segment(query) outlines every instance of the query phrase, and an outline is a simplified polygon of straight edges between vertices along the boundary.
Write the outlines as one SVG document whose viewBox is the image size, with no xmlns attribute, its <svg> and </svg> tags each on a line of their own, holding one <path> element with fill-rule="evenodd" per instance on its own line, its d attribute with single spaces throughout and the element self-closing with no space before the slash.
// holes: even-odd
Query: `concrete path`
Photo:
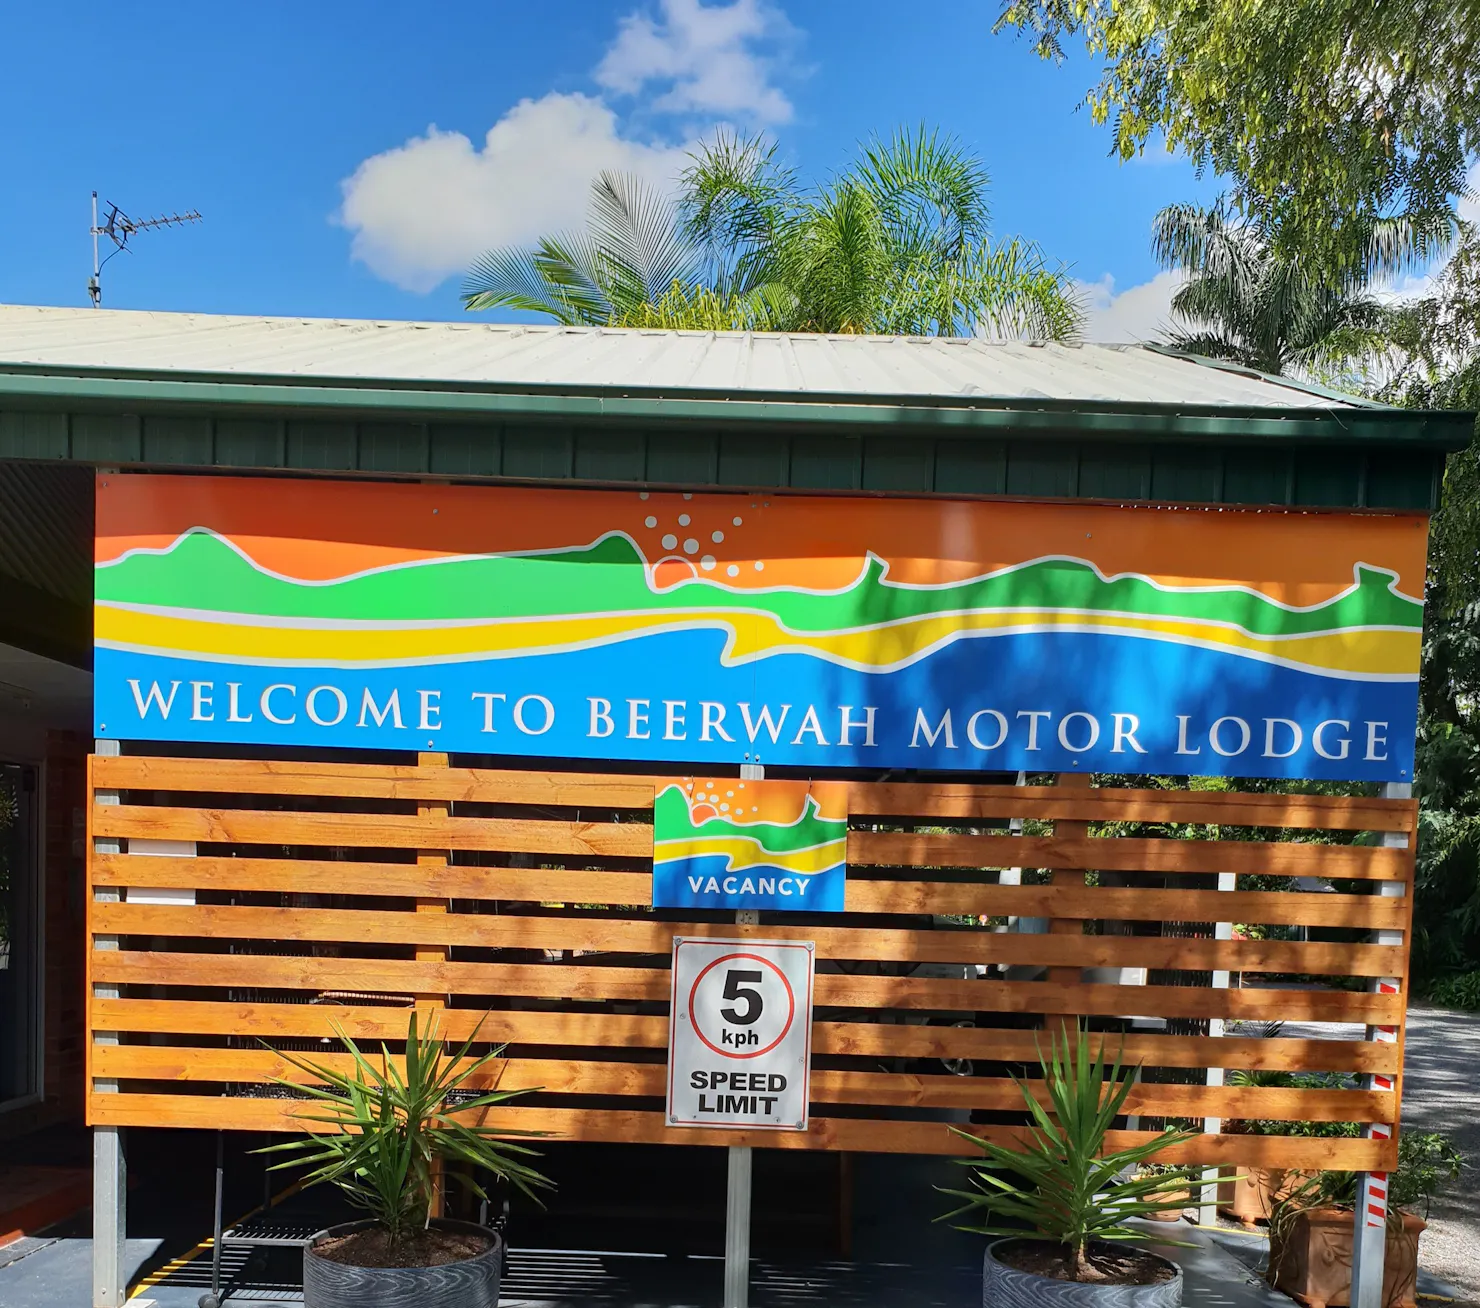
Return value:
<svg viewBox="0 0 1480 1308">
<path fill-rule="evenodd" d="M 1444 1131 L 1470 1162 L 1460 1180 L 1436 1201 L 1421 1246 L 1421 1263 L 1426 1270 L 1472 1298 L 1480 1301 L 1480 1015 L 1417 1006 L 1410 1011 L 1407 1033 L 1402 1127 L 1407 1131 Z"/>
</svg>

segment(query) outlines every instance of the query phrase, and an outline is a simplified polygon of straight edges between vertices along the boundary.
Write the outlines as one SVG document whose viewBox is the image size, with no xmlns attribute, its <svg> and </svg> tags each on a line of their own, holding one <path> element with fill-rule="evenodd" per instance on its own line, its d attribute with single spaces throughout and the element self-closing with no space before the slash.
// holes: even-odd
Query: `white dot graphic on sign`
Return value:
<svg viewBox="0 0 1480 1308">
<path fill-rule="evenodd" d="M 786 1036 L 796 1018 L 796 996 L 784 972 L 769 959 L 754 953 L 736 952 L 722 956 L 705 966 L 693 983 L 688 998 L 688 1014 L 695 1036 L 711 1051 L 729 1059 L 746 1060 L 756 1058 L 772 1051 Z"/>
</svg>

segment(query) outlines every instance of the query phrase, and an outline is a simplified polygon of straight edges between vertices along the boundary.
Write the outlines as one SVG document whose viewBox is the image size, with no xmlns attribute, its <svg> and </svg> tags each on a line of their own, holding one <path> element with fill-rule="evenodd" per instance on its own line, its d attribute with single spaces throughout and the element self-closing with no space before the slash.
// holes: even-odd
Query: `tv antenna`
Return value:
<svg viewBox="0 0 1480 1308">
<path fill-rule="evenodd" d="M 88 283 L 88 291 L 93 307 L 101 307 L 102 293 L 100 280 L 102 268 L 119 253 L 129 251 L 129 238 L 139 232 L 186 225 L 202 221 L 202 216 L 196 209 L 183 214 L 172 213 L 134 221 L 115 204 L 109 203 L 106 217 L 100 226 L 98 212 L 98 192 L 92 191 L 92 221 L 90 229 L 93 249 L 93 271 Z M 99 236 L 107 236 L 116 248 L 99 262 Z"/>
</svg>

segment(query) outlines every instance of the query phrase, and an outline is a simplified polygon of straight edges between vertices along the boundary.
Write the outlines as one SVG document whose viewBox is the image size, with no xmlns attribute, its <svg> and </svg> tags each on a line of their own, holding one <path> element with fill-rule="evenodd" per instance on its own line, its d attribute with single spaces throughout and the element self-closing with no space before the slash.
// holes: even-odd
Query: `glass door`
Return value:
<svg viewBox="0 0 1480 1308">
<path fill-rule="evenodd" d="M 36 768 L 24 765 L 0 763 L 0 1107 L 29 1099 L 40 1092 L 40 1075 L 42 907 L 36 837 Z"/>
</svg>

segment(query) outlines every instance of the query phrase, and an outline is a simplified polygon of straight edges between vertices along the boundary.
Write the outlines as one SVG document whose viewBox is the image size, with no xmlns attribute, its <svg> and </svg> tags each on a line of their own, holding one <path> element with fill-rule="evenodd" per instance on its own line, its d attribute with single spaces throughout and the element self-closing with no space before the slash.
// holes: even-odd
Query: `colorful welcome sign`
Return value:
<svg viewBox="0 0 1480 1308">
<path fill-rule="evenodd" d="M 694 494 L 102 474 L 97 499 L 95 704 L 98 736 L 145 740 L 408 749 L 681 763 L 1118 772 L 1402 780 L 1412 773 L 1426 532 L 1423 517 L 962 501 Z"/>
<path fill-rule="evenodd" d="M 654 907 L 755 909 L 840 912 L 844 909 L 849 787 L 841 783 L 688 778 L 663 787 L 655 796 L 653 898 Z"/>
</svg>

